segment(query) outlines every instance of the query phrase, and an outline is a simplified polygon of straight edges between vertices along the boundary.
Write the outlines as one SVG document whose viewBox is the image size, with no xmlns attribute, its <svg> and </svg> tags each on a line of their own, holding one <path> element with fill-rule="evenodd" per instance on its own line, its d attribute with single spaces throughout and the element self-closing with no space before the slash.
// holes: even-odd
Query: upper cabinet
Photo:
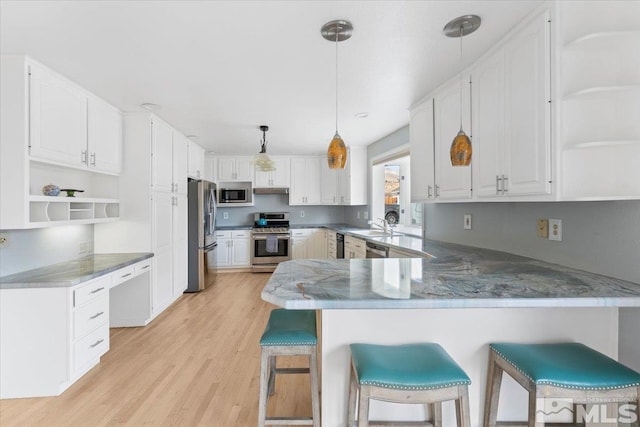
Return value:
<svg viewBox="0 0 640 427">
<path fill-rule="evenodd" d="M 267 188 L 271 187 L 278 188 L 286 188 L 290 186 L 290 166 L 291 158 L 288 156 L 269 156 L 274 163 L 275 167 L 275 171 L 260 171 L 256 166 L 255 171 L 255 177 L 254 188 Z"/>
<path fill-rule="evenodd" d="M 188 177 L 196 179 L 205 179 L 205 149 L 190 139 L 188 142 Z"/>
<path fill-rule="evenodd" d="M 434 116 L 433 99 L 429 98 L 413 108 L 410 112 L 410 148 L 411 154 L 410 158 L 411 190 L 411 200 L 413 203 L 425 201 L 431 201 L 435 199 L 434 146 Z"/>
<path fill-rule="evenodd" d="M 218 156 L 217 181 L 249 181 L 253 182 L 254 177 L 253 173 L 254 169 L 251 161 L 252 157 L 250 156 Z"/>
<path fill-rule="evenodd" d="M 471 167 L 459 166 L 452 166 L 450 159 L 450 147 L 452 141 L 459 131 L 461 118 L 464 130 L 470 137 L 470 85 L 469 76 L 465 74 L 462 79 L 454 79 L 434 94 L 434 147 L 435 169 L 435 188 L 434 192 L 436 199 L 444 201 L 470 199 L 472 194 Z M 460 103 L 462 97 L 462 108 Z"/>
<path fill-rule="evenodd" d="M 367 156 L 366 147 L 348 147 L 347 162 L 344 169 L 329 169 L 326 160 L 321 164 L 321 204 L 350 205 L 363 205 L 367 204 Z"/>
<path fill-rule="evenodd" d="M 479 198 L 493 198 L 521 196 L 547 195 L 551 193 L 551 138 L 550 45 L 550 20 L 549 11 L 538 15 L 522 28 L 502 46 L 472 69 L 473 107 L 473 149 L 474 195 Z"/>
<path fill-rule="evenodd" d="M 0 62 L 0 123 L 0 207 L 0 229 L 15 229 L 114 221 L 119 217 L 118 176 L 122 168 L 122 117 L 120 111 L 68 80 L 31 59 L 20 56 L 2 55 Z M 64 191 L 57 196 L 43 195 L 43 187 L 50 184 L 84 191 L 69 198 Z"/>
<path fill-rule="evenodd" d="M 325 158 L 320 156 L 295 156 L 291 158 L 291 181 L 289 197 L 289 205 L 321 205 L 321 162 Z"/>
</svg>

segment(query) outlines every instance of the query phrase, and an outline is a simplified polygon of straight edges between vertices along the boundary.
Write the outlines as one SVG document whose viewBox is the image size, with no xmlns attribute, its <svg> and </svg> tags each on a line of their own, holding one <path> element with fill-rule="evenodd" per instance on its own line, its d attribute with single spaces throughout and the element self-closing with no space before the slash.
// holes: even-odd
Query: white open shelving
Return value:
<svg viewBox="0 0 640 427">
<path fill-rule="evenodd" d="M 61 225 L 65 223 L 74 224 L 108 222 L 117 220 L 119 217 L 119 199 L 65 197 L 38 196 L 29 196 L 30 225 L 34 226 Z"/>
</svg>

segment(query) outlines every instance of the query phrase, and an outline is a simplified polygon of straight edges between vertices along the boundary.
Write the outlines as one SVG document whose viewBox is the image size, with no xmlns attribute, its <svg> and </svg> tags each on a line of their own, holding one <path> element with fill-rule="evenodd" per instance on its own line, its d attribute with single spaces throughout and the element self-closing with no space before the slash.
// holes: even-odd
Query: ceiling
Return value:
<svg viewBox="0 0 640 427">
<path fill-rule="evenodd" d="M 159 116 L 187 135 L 198 135 L 197 143 L 218 154 L 253 154 L 259 150 L 260 124 L 269 125 L 268 150 L 270 154 L 323 153 L 335 131 L 335 44 L 322 39 L 319 28 L 332 19 L 349 19 L 355 28 L 351 40 L 339 43 L 339 132 L 348 145 L 368 145 L 408 123 L 408 107 L 459 71 L 459 40 L 443 36 L 442 27 L 451 19 L 464 14 L 478 14 L 483 20 L 479 30 L 464 38 L 463 65 L 468 65 L 542 2 L 521 0 L 477 1 L 4 1 L 0 1 L 0 53 L 5 54 L 25 54 L 64 75 L 125 111 L 140 111 L 142 102 L 160 104 Z M 354 114 L 367 111 L 368 118 L 354 118 Z"/>
</svg>

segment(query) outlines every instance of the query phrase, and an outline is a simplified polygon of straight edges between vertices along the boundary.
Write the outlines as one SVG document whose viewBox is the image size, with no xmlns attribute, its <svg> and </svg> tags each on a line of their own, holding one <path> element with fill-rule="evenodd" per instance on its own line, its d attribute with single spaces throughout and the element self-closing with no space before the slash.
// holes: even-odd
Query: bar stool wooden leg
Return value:
<svg viewBox="0 0 640 427">
<path fill-rule="evenodd" d="M 270 372 L 269 365 L 270 356 L 268 354 L 263 348 L 261 354 L 261 362 L 260 383 L 259 406 L 259 427 L 265 427 L 265 422 L 267 405 L 269 377 Z"/>
<path fill-rule="evenodd" d="M 434 427 L 442 427 L 442 404 L 441 402 L 437 402 L 429 405 L 431 410 L 431 421 Z"/>
<path fill-rule="evenodd" d="M 348 406 L 348 410 L 347 427 L 355 427 L 355 417 L 357 402 L 357 396 L 358 392 L 357 387 L 357 383 L 353 366 L 351 364 L 350 371 L 349 399 Z"/>
<path fill-rule="evenodd" d="M 537 392 L 538 390 L 534 383 L 529 390 L 529 396 L 528 419 L 528 427 L 544 427 L 544 421 L 540 422 L 537 418 L 537 414 L 539 409 L 537 403 L 538 403 Z"/>
<path fill-rule="evenodd" d="M 369 421 L 368 423 L 369 413 L 369 397 L 370 395 L 368 386 L 360 385 L 360 392 L 358 398 L 358 427 L 369 427 Z"/>
<path fill-rule="evenodd" d="M 269 372 L 268 391 L 268 395 L 271 396 L 275 393 L 275 387 L 276 365 L 276 356 L 270 356 L 269 359 Z"/>
<path fill-rule="evenodd" d="M 498 406 L 499 396 L 503 371 L 497 364 L 495 353 L 491 350 L 489 353 L 488 369 L 487 384 L 485 396 L 484 427 L 496 427 L 497 421 Z"/>
<path fill-rule="evenodd" d="M 466 387 L 459 387 L 460 398 L 455 401 L 456 406 L 457 418 L 457 423 L 458 427 L 470 427 L 470 413 L 468 392 L 468 388 Z"/>
<path fill-rule="evenodd" d="M 313 423 L 313 427 L 320 427 L 320 400 L 319 393 L 317 361 L 317 354 L 314 350 L 309 357 L 309 368 L 311 388 L 312 407 Z"/>
</svg>

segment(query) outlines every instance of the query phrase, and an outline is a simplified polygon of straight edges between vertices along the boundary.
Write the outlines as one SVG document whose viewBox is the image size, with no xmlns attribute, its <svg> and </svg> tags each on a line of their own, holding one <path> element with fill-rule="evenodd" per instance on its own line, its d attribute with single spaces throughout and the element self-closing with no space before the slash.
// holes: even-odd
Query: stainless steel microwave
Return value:
<svg viewBox="0 0 640 427">
<path fill-rule="evenodd" d="M 233 203 L 250 203 L 250 198 L 251 190 L 247 188 L 220 188 L 218 191 L 218 204 Z"/>
</svg>

